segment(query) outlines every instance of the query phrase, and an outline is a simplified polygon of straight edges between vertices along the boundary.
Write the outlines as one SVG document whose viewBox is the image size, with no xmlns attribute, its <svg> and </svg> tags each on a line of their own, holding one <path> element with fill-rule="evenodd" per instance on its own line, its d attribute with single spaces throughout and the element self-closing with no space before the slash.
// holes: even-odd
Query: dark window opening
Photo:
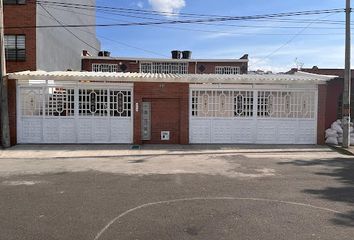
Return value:
<svg viewBox="0 0 354 240">
<path fill-rule="evenodd" d="M 25 35 L 5 35 L 4 41 L 5 43 L 5 52 L 6 60 L 13 61 L 25 61 L 26 59 L 26 49 L 25 47 L 26 43 L 26 39 Z"/>
<path fill-rule="evenodd" d="M 4 0 L 4 5 L 17 5 L 15 4 L 19 5 L 23 5 L 26 4 L 26 0 Z"/>
</svg>

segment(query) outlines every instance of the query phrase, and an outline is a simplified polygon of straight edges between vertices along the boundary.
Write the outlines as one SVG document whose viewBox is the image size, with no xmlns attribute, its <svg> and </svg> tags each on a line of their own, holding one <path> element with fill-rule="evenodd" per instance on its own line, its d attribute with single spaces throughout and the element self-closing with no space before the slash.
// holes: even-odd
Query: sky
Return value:
<svg viewBox="0 0 354 240">
<path fill-rule="evenodd" d="M 220 25 L 190 24 L 151 26 L 105 27 L 97 27 L 97 35 L 101 42 L 101 48 L 110 51 L 113 56 L 136 57 L 170 57 L 170 51 L 175 49 L 180 50 L 192 50 L 192 58 L 239 58 L 244 54 L 249 54 L 250 64 L 250 70 L 263 70 L 277 72 L 287 71 L 291 68 L 299 66 L 308 67 L 317 66 L 323 68 L 342 68 L 344 64 L 344 24 L 318 24 L 322 20 L 345 21 L 345 12 L 341 13 L 292 17 L 300 22 L 286 22 L 266 20 L 258 21 L 233 21 L 225 22 Z M 140 17 L 151 17 L 163 20 L 173 20 L 186 19 L 179 13 L 189 13 L 234 16 L 243 16 L 313 10 L 345 8 L 345 0 L 229 0 L 96 0 L 96 5 L 124 8 L 159 11 L 159 15 L 153 16 L 140 15 Z M 96 11 L 97 23 L 131 22 L 154 21 L 131 16 L 124 16 L 100 11 Z M 303 19 L 309 20 L 304 24 Z"/>
</svg>

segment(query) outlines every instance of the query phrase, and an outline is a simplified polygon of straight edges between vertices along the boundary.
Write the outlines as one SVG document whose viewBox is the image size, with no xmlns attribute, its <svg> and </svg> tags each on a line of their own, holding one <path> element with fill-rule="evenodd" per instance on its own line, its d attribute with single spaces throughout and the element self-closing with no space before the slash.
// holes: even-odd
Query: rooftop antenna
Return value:
<svg viewBox="0 0 354 240">
<path fill-rule="evenodd" d="M 299 61 L 298 57 L 297 59 L 296 57 L 295 60 L 294 59 L 296 66 L 297 70 L 301 70 L 303 68 L 304 64 L 303 62 Z"/>
</svg>

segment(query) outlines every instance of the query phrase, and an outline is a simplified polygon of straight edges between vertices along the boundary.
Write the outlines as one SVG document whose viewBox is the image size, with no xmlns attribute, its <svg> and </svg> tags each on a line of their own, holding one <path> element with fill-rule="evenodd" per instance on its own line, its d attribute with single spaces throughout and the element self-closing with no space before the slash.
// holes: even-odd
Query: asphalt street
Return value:
<svg viewBox="0 0 354 240">
<path fill-rule="evenodd" d="M 352 157 L 339 154 L 325 147 L 310 146 L 288 147 L 284 146 L 204 147 L 189 147 L 174 149 L 161 149 L 154 147 L 133 151 L 107 146 L 93 147 L 19 146 L 13 149 L 0 153 L 0 239 L 9 240 L 30 239 L 43 240 L 60 239 L 91 240 L 196 239 L 206 240 L 223 239 L 271 240 L 278 239 L 307 239 L 354 240 L 354 161 Z"/>
</svg>

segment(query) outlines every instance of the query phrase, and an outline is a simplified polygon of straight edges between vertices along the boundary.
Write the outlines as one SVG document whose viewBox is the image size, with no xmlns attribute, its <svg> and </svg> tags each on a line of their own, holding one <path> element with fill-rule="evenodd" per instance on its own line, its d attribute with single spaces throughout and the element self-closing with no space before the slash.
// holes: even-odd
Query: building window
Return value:
<svg viewBox="0 0 354 240">
<path fill-rule="evenodd" d="M 188 72 L 188 63 L 165 62 L 145 62 L 140 64 L 140 72 L 143 73 L 155 73 L 174 74 L 187 74 Z"/>
<path fill-rule="evenodd" d="M 5 35 L 5 50 L 6 60 L 13 61 L 24 61 L 26 60 L 26 56 L 25 41 L 26 43 L 25 35 Z"/>
<path fill-rule="evenodd" d="M 21 5 L 26 4 L 26 0 L 4 0 L 4 5 L 14 5 L 16 4 Z"/>
<path fill-rule="evenodd" d="M 216 66 L 215 69 L 215 73 L 218 74 L 238 74 L 242 73 L 240 71 L 240 67 L 230 66 Z"/>
<path fill-rule="evenodd" d="M 118 72 L 118 64 L 92 64 L 92 71 L 95 72 Z"/>
</svg>

